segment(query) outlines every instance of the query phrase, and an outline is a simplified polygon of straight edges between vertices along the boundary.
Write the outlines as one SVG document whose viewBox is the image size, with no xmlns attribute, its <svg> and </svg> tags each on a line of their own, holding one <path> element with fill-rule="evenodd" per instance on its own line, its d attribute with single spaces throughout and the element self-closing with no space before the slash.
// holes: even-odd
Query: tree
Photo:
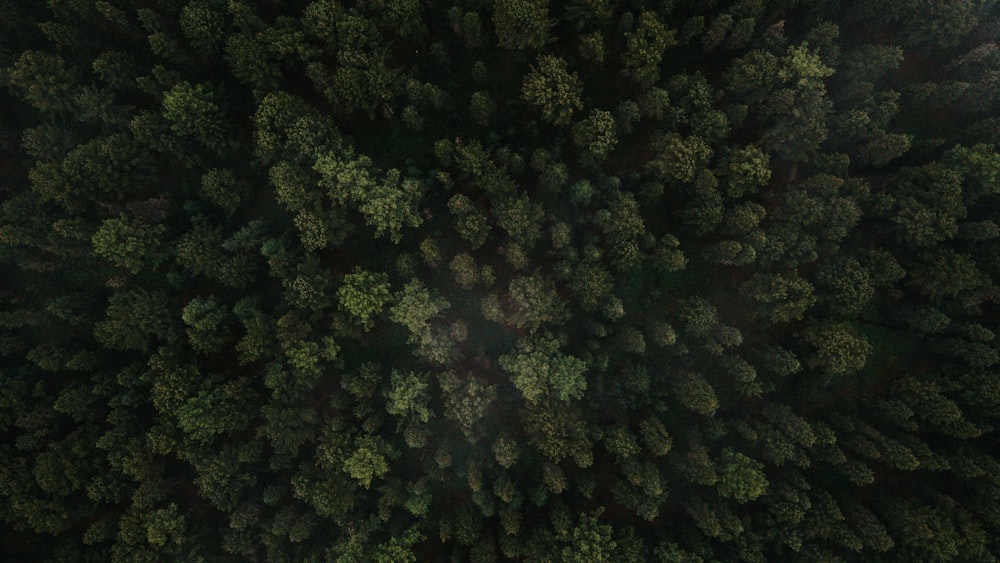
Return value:
<svg viewBox="0 0 1000 563">
<path fill-rule="evenodd" d="M 514 242 L 521 247 L 531 249 L 541 236 L 541 227 L 539 223 L 544 216 L 544 212 L 540 204 L 531 200 L 527 193 L 522 192 L 516 195 L 512 194 L 497 201 L 493 209 L 498 225 L 506 231 Z"/>
<path fill-rule="evenodd" d="M 807 281 L 794 274 L 787 277 L 781 274 L 756 273 L 740 288 L 754 303 L 758 311 L 773 323 L 801 320 L 806 311 L 814 305 L 816 301 L 813 291 L 813 286 Z"/>
<path fill-rule="evenodd" d="M 443 372 L 437 377 L 444 396 L 446 408 L 445 413 L 448 418 L 458 422 L 461 430 L 470 443 L 476 443 L 481 434 L 475 424 L 487 415 L 487 410 L 497 397 L 497 386 L 488 383 L 483 379 L 470 374 L 462 381 L 452 372 Z M 517 446 L 506 438 L 501 438 L 494 444 L 497 460 L 503 467 L 508 468 L 517 458 Z"/>
<path fill-rule="evenodd" d="M 727 72 L 725 83 L 741 100 L 747 103 L 759 103 L 766 99 L 783 81 L 780 57 L 768 51 L 760 49 L 754 49 L 743 56 L 734 60 Z"/>
<path fill-rule="evenodd" d="M 427 393 L 428 383 L 426 374 L 417 374 L 412 371 L 406 374 L 394 369 L 391 374 L 390 381 L 390 387 L 387 393 L 387 400 L 386 411 L 390 414 L 406 419 L 411 418 L 420 422 L 428 422 L 434 414 L 428 405 L 429 398 Z"/>
<path fill-rule="evenodd" d="M 555 286 L 552 281 L 536 274 L 531 276 L 518 276 L 511 281 L 509 288 L 509 293 L 513 306 L 513 312 L 509 317 L 516 328 L 527 328 L 530 333 L 535 333 L 542 323 L 559 323 L 566 317 L 565 305 L 558 295 Z"/>
<path fill-rule="evenodd" d="M 227 131 L 222 114 L 222 110 L 215 100 L 213 93 L 203 84 L 192 85 L 188 82 L 180 82 L 163 95 L 163 116 L 171 125 L 171 130 L 180 137 L 194 140 L 211 149 L 220 149 L 226 141 Z"/>
<path fill-rule="evenodd" d="M 451 306 L 448 301 L 431 293 L 422 282 L 414 278 L 400 291 L 393 296 L 394 305 L 390 309 L 390 319 L 394 322 L 404 325 L 409 331 L 409 343 L 421 346 L 431 345 L 434 339 L 430 324 L 430 320 Z"/>
<path fill-rule="evenodd" d="M 578 50 L 581 57 L 587 61 L 599 65 L 604 62 L 606 49 L 603 35 L 599 32 L 592 32 L 581 36 Z"/>
<path fill-rule="evenodd" d="M 223 345 L 229 341 L 230 335 L 227 326 L 229 319 L 228 312 L 215 301 L 214 296 L 206 298 L 195 297 L 183 308 L 182 319 L 187 327 L 187 332 L 191 346 L 197 351 L 207 353 L 220 351 Z"/>
<path fill-rule="evenodd" d="M 966 254 L 956 252 L 946 247 L 937 247 L 920 255 L 920 260 L 909 272 L 909 282 L 936 304 L 948 298 L 956 298 L 961 295 L 971 293 L 979 288 L 989 287 L 989 280 L 978 267 L 976 261 Z"/>
<path fill-rule="evenodd" d="M 741 198 L 744 194 L 752 194 L 768 184 L 772 176 L 769 156 L 754 145 L 750 145 L 731 152 L 724 160 L 724 165 L 719 172 L 728 197 L 735 199 Z"/>
<path fill-rule="evenodd" d="M 903 184 L 900 188 L 901 195 L 897 199 L 897 209 L 891 220 L 898 225 L 900 241 L 915 246 L 932 246 L 957 235 L 959 221 L 965 218 L 967 210 L 962 201 L 962 177 L 958 171 L 944 167 L 938 164 L 932 164 L 916 169 L 907 169 L 898 176 Z"/>
<path fill-rule="evenodd" d="M 696 413 L 709 416 L 713 415 L 719 406 L 719 402 L 714 390 L 701 374 L 691 371 L 683 370 L 670 377 L 673 392 L 684 407 Z"/>
<path fill-rule="evenodd" d="M 545 337 L 529 337 L 520 340 L 515 350 L 500 357 L 498 363 L 511 377 L 512 382 L 529 403 L 535 403 L 550 395 L 561 402 L 581 398 L 587 387 L 587 382 L 584 376 L 588 368 L 585 362 L 573 356 L 563 354 L 559 351 L 560 345 L 556 339 Z"/>
<path fill-rule="evenodd" d="M 198 442 L 206 443 L 221 434 L 238 432 L 247 428 L 255 415 L 244 408 L 246 403 L 254 401 L 256 397 L 246 378 L 203 390 L 192 396 L 176 409 L 177 425 L 188 437 Z"/>
<path fill-rule="evenodd" d="M 116 266 L 134 274 L 146 269 L 156 269 L 168 256 L 161 244 L 160 240 L 166 232 L 166 226 L 159 224 L 146 224 L 121 216 L 104 220 L 91 239 L 96 254 L 104 258 Z"/>
<path fill-rule="evenodd" d="M 962 195 L 967 206 L 973 205 L 989 195 L 998 193 L 997 184 L 1000 179 L 1000 155 L 996 149 L 995 145 L 980 143 L 969 147 L 958 145 L 945 152 L 942 161 L 948 169 L 958 172 L 964 180 Z M 931 164 L 931 171 L 941 173 Z M 950 189 L 945 188 L 944 193 L 950 193 Z M 945 175 L 944 180 L 950 179 Z"/>
<path fill-rule="evenodd" d="M 225 209 L 228 213 L 233 214 L 239 206 L 244 191 L 239 184 L 233 171 L 229 169 L 210 169 L 202 176 L 201 187 L 209 201 Z"/>
<path fill-rule="evenodd" d="M 25 50 L 18 58 L 16 62 L 6 75 L 4 80 L 22 93 L 23 98 L 37 110 L 44 113 L 54 113 L 71 109 L 77 78 L 73 68 L 60 56 L 41 51 Z"/>
<path fill-rule="evenodd" d="M 626 47 L 622 57 L 624 63 L 623 74 L 640 84 L 644 89 L 652 86 L 659 78 L 659 65 L 667 48 L 676 45 L 676 30 L 668 29 L 657 17 L 655 12 L 643 11 L 639 15 L 634 31 L 625 32 Z"/>
<path fill-rule="evenodd" d="M 147 352 L 155 341 L 172 341 L 174 334 L 170 321 L 170 314 L 167 295 L 159 290 L 151 292 L 139 289 L 115 292 L 109 300 L 105 320 L 94 323 L 94 337 L 104 345 L 117 350 L 131 350 Z"/>
<path fill-rule="evenodd" d="M 558 463 L 567 456 L 571 456 L 579 467 L 589 467 L 593 461 L 591 450 L 592 446 L 588 438 L 585 423 L 578 410 L 572 407 L 568 403 L 552 398 L 546 398 L 542 402 L 530 406 L 525 415 L 525 430 L 528 437 L 528 442 L 553 463 Z"/>
<path fill-rule="evenodd" d="M 752 264 L 756 257 L 756 252 L 752 245 L 744 244 L 734 240 L 722 240 L 714 244 L 708 248 L 705 254 L 709 260 L 725 265 L 734 266 L 738 266 Z"/>
<path fill-rule="evenodd" d="M 366 490 L 370 488 L 373 480 L 383 478 L 390 470 L 387 457 L 392 457 L 394 452 L 380 437 L 367 434 L 362 434 L 355 439 L 352 453 L 344 459 L 341 468 L 345 473 L 359 482 Z"/>
<path fill-rule="evenodd" d="M 462 194 L 455 194 L 448 202 L 448 208 L 451 214 L 455 216 L 453 224 L 460 237 L 469 242 L 474 250 L 480 247 L 486 242 L 490 229 L 486 215 L 466 196 Z"/>
<path fill-rule="evenodd" d="M 858 18 L 872 18 L 890 25 L 899 25 L 901 29 L 901 37 L 906 46 L 921 46 L 929 43 L 944 48 L 949 48 L 955 45 L 973 29 L 985 14 L 981 3 L 971 0 L 961 0 L 954 2 L 939 2 L 924 0 L 915 0 L 899 3 L 880 0 L 868 5 L 854 7 L 852 16 Z M 921 10 L 919 18 L 912 10 Z"/>
<path fill-rule="evenodd" d="M 706 165 L 713 154 L 711 147 L 703 140 L 697 136 L 684 137 L 676 133 L 657 136 L 654 141 L 653 149 L 657 156 L 647 163 L 647 170 L 656 173 L 665 180 L 671 182 L 688 183 L 694 181 L 700 169 Z"/>
<path fill-rule="evenodd" d="M 470 109 L 470 113 L 475 121 L 480 125 L 485 126 L 489 125 L 490 116 L 498 109 L 496 104 L 487 92 L 483 91 L 478 91 L 471 94 Z"/>
<path fill-rule="evenodd" d="M 331 119 L 323 116 L 303 100 L 285 92 L 271 92 L 259 101 L 253 119 L 255 127 L 254 140 L 254 153 L 266 165 L 272 164 L 280 158 L 296 163 L 309 163 L 310 167 L 318 155 L 326 154 L 330 149 L 340 149 L 341 139 Z"/>
<path fill-rule="evenodd" d="M 611 255 L 612 263 L 620 271 L 627 271 L 640 260 L 640 242 L 646 233 L 646 226 L 641 214 L 639 205 L 635 197 L 631 193 L 617 192 L 606 209 L 599 210 L 595 215 L 594 221 L 607 237 L 607 245 Z"/>
<path fill-rule="evenodd" d="M 242 288 L 252 279 L 253 265 L 244 249 L 233 249 L 237 252 L 227 252 L 227 244 L 222 235 L 222 229 L 200 221 L 176 241 L 176 263 L 194 275 L 203 275 L 229 287 Z"/>
<path fill-rule="evenodd" d="M 846 322 L 824 321 L 812 322 L 802 333 L 803 340 L 813 346 L 816 350 L 815 354 L 808 362 L 811 367 L 818 368 L 830 376 L 836 377 L 854 374 L 864 368 L 872 351 L 872 347 L 864 337 L 857 334 Z"/>
<path fill-rule="evenodd" d="M 449 268 L 457 284 L 466 289 L 471 289 L 480 282 L 480 272 L 473 258 L 468 253 L 460 253 L 453 258 L 449 264 Z"/>
<path fill-rule="evenodd" d="M 358 268 L 353 273 L 345 275 L 342 285 L 337 289 L 337 296 L 340 309 L 349 313 L 354 320 L 358 322 L 365 331 L 370 330 L 374 323 L 374 317 L 380 314 L 384 307 L 391 300 L 390 287 L 387 274 L 381 273 L 374 273 Z"/>
<path fill-rule="evenodd" d="M 386 236 L 397 245 L 402 239 L 401 231 L 404 227 L 417 228 L 424 220 L 416 209 L 425 189 L 421 182 L 412 178 L 403 178 L 400 170 L 394 168 L 387 170 L 380 181 L 370 158 L 366 156 L 344 159 L 341 154 L 331 152 L 319 156 L 313 168 L 323 176 L 318 185 L 327 188 L 330 199 L 337 205 L 348 202 L 354 205 L 364 217 L 367 224 L 375 229 L 376 237 Z"/>
<path fill-rule="evenodd" d="M 605 158 L 618 142 L 615 130 L 615 120 L 610 112 L 593 109 L 588 117 L 574 125 L 572 132 L 572 137 L 575 144 L 588 150 L 599 159 Z"/>
<path fill-rule="evenodd" d="M 424 189 L 420 182 L 410 178 L 400 180 L 400 171 L 391 168 L 386 174 L 385 179 L 373 190 L 355 193 L 359 211 L 365 216 L 367 224 L 375 228 L 377 237 L 386 236 L 395 243 L 399 243 L 402 238 L 401 231 L 403 227 L 418 227 L 424 220 L 416 210 Z"/>
<path fill-rule="evenodd" d="M 569 534 L 569 545 L 563 548 L 560 554 L 562 563 L 609 563 L 617 560 L 619 547 L 612 537 L 613 527 L 607 524 L 599 524 L 599 518 L 603 510 L 598 510 L 593 515 L 580 514 L 580 522 Z"/>
<path fill-rule="evenodd" d="M 219 40 L 226 35 L 224 31 L 226 22 L 225 13 L 221 8 L 221 3 L 202 0 L 197 0 L 187 4 L 182 8 L 179 19 L 181 30 L 197 54 L 208 57 L 217 53 Z"/>
<path fill-rule="evenodd" d="M 650 416 L 640 422 L 640 436 L 645 447 L 654 456 L 659 457 L 665 455 L 670 452 L 673 447 L 673 441 L 666 428 L 660 419 L 654 416 Z"/>
<path fill-rule="evenodd" d="M 493 4 L 493 21 L 500 46 L 507 49 L 534 50 L 544 46 L 549 41 L 548 30 L 555 22 L 548 17 L 548 0 L 496 0 Z"/>
<path fill-rule="evenodd" d="M 768 482 L 763 471 L 763 464 L 730 449 L 724 449 L 720 465 L 721 469 L 719 481 L 716 487 L 721 496 L 731 498 L 742 504 L 754 500 L 764 495 L 768 486 Z"/>
<path fill-rule="evenodd" d="M 171 503 L 166 507 L 151 512 L 147 517 L 146 529 L 148 542 L 155 546 L 164 546 L 168 541 L 179 545 L 185 541 L 185 521 L 184 516 L 180 514 L 176 503 Z"/>
<path fill-rule="evenodd" d="M 817 281 L 823 291 L 824 300 L 829 302 L 832 310 L 836 313 L 845 317 L 852 317 L 860 313 L 862 309 L 874 296 L 876 291 L 868 272 L 856 259 L 840 257 L 825 262 L 817 276 Z"/>
<path fill-rule="evenodd" d="M 582 83 L 576 72 L 570 73 L 566 60 L 550 55 L 540 55 L 537 60 L 537 66 L 533 65 L 524 80 L 521 92 L 523 99 L 540 110 L 544 121 L 559 125 L 566 125 L 570 123 L 574 111 L 583 109 L 582 94 Z"/>
</svg>

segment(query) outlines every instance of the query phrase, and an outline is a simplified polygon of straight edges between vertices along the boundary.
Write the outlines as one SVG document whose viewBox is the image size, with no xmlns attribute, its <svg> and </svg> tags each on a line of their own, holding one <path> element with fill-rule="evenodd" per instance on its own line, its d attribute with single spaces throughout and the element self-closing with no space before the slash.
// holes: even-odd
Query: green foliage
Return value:
<svg viewBox="0 0 1000 563">
<path fill-rule="evenodd" d="M 201 187 L 207 198 L 230 213 L 234 213 L 240 204 L 242 195 L 234 173 L 227 169 L 211 169 L 202 176 Z"/>
<path fill-rule="evenodd" d="M 658 174 L 665 180 L 684 183 L 692 182 L 700 170 L 712 156 L 712 148 L 699 137 L 684 137 L 675 133 L 660 136 L 654 144 L 654 149 L 657 156 L 647 164 L 647 169 Z"/>
<path fill-rule="evenodd" d="M 533 333 L 544 323 L 558 323 L 565 317 L 565 306 L 557 294 L 555 285 L 549 280 L 538 275 L 516 277 L 510 282 L 509 293 L 514 309 L 511 318 L 515 327 L 520 328 L 526 328 Z"/>
<path fill-rule="evenodd" d="M 528 434 L 528 442 L 553 463 L 557 463 L 566 457 L 571 456 L 579 467 L 589 467 L 592 463 L 591 445 L 587 436 L 585 423 L 580 417 L 579 411 L 570 407 L 566 402 L 549 399 L 528 410 L 525 417 L 525 428 Z"/>
<path fill-rule="evenodd" d="M 49 113 L 70 110 L 77 79 L 72 67 L 62 58 L 57 55 L 41 51 L 25 50 L 18 58 L 15 64 L 5 72 L 5 82 L 20 92 L 24 99 L 40 112 Z"/>
<path fill-rule="evenodd" d="M 807 281 L 796 276 L 785 277 L 780 274 L 757 273 L 743 285 L 743 289 L 748 295 L 759 311 L 773 323 L 786 322 L 794 320 L 801 320 L 806 311 L 815 304 L 816 300 L 812 285 Z"/>
<path fill-rule="evenodd" d="M 425 188 L 417 179 L 403 178 L 399 169 L 389 169 L 380 181 L 377 177 L 370 158 L 363 156 L 356 159 L 343 159 L 330 153 L 319 156 L 314 168 L 322 177 L 319 186 L 327 188 L 329 197 L 336 204 L 351 202 L 364 217 L 367 224 L 375 229 L 376 237 L 386 236 L 396 244 L 402 239 L 401 230 L 405 227 L 417 227 L 424 221 L 416 209 Z"/>
<path fill-rule="evenodd" d="M 672 439 L 663 423 L 658 419 L 654 417 L 650 417 L 640 422 L 640 435 L 644 445 L 651 454 L 658 457 L 665 455 L 672 449 L 673 445 Z"/>
<path fill-rule="evenodd" d="M 455 217 L 454 225 L 460 236 L 471 244 L 474 249 L 478 248 L 484 244 L 489 233 L 489 226 L 487 217 L 482 213 L 468 197 L 461 194 L 456 194 L 448 201 L 448 209 Z"/>
<path fill-rule="evenodd" d="M 423 220 L 416 209 L 423 191 L 421 184 L 413 179 L 399 179 L 400 175 L 398 170 L 392 169 L 386 173 L 386 179 L 373 190 L 365 192 L 359 199 L 358 209 L 365 216 L 367 224 L 375 228 L 377 237 L 386 236 L 395 243 L 400 243 L 402 227 L 418 227 Z"/>
<path fill-rule="evenodd" d="M 196 51 L 201 54 L 208 55 L 214 54 L 218 49 L 218 41 L 223 36 L 223 32 L 226 22 L 225 14 L 221 8 L 220 3 L 201 0 L 196 0 L 185 5 L 180 12 L 179 22 L 182 32 Z"/>
<path fill-rule="evenodd" d="M 635 81 L 645 88 L 652 86 L 659 78 L 659 65 L 667 48 L 671 47 L 676 45 L 676 30 L 669 29 L 659 20 L 654 12 L 644 11 L 639 14 L 635 30 L 625 33 L 626 48 L 622 58 L 625 64 L 622 73 L 627 77 Z"/>
<path fill-rule="evenodd" d="M 428 384 L 422 380 L 426 378 L 413 373 L 404 374 L 393 369 L 390 380 L 390 387 L 386 409 L 389 414 L 402 417 L 411 417 L 422 422 L 428 422 L 433 415 L 427 404 L 429 398 L 427 394 Z"/>
<path fill-rule="evenodd" d="M 428 321 L 449 307 L 448 301 L 433 297 L 431 293 L 419 280 L 413 279 L 406 285 L 402 291 L 396 293 L 393 299 L 395 303 L 390 310 L 390 318 L 395 322 L 402 324 L 407 327 L 412 335 L 421 335 L 429 330 Z"/>
<path fill-rule="evenodd" d="M 716 488 L 722 497 L 730 497 L 740 503 L 744 503 L 755 500 L 765 494 L 768 484 L 766 477 L 763 472 L 764 465 L 738 452 L 727 449 L 722 454 L 720 477 Z"/>
<path fill-rule="evenodd" d="M 615 131 L 615 120 L 610 112 L 594 109 L 587 118 L 574 125 L 572 135 L 573 142 L 588 150 L 598 158 L 605 158 L 618 142 Z"/>
<path fill-rule="evenodd" d="M 374 317 L 380 314 L 383 309 L 391 300 L 390 288 L 387 275 L 382 273 L 372 273 L 359 268 L 355 272 L 345 275 L 342 285 L 338 288 L 337 293 L 339 307 L 350 314 L 364 329 L 369 330 L 374 323 Z"/>
<path fill-rule="evenodd" d="M 714 389 L 699 373 L 687 371 L 682 371 L 671 376 L 672 389 L 682 406 L 698 414 L 712 416 L 720 405 Z"/>
<path fill-rule="evenodd" d="M 201 391 L 187 400 L 176 411 L 178 428 L 194 440 L 205 443 L 220 434 L 243 430 L 254 415 L 243 408 L 245 401 L 255 399 L 254 395 L 246 386 L 245 382 L 235 381 L 225 385 Z"/>
<path fill-rule="evenodd" d="M 210 148 L 217 148 L 225 141 L 226 129 L 221 115 L 222 111 L 216 102 L 212 93 L 207 87 L 201 84 L 192 85 L 187 82 L 181 82 L 165 93 L 163 100 L 163 116 L 170 124 L 171 130 L 180 137 L 191 138 Z"/>
<path fill-rule="evenodd" d="M 816 353 L 810 363 L 815 367 L 833 376 L 850 375 L 862 369 L 865 365 L 872 350 L 871 346 L 864 337 L 859 335 L 846 323 L 828 321 L 811 325 L 803 332 L 802 338 L 816 348 Z"/>
<path fill-rule="evenodd" d="M 576 72 L 570 73 L 566 61 L 551 55 L 541 55 L 537 60 L 537 66 L 532 66 L 530 71 L 525 77 L 521 91 L 522 98 L 540 110 L 544 121 L 559 125 L 569 125 L 574 111 L 582 109 L 582 84 Z"/>
<path fill-rule="evenodd" d="M 98 341 L 111 349 L 148 351 L 154 339 L 166 341 L 175 337 L 171 327 L 167 296 L 161 292 L 150 292 L 139 289 L 115 292 L 110 299 L 105 319 L 94 324 L 94 334 Z"/>
<path fill-rule="evenodd" d="M 578 563 L 591 562 L 609 563 L 616 560 L 618 545 L 612 537 L 613 527 L 607 524 L 600 524 L 598 518 L 600 511 L 593 515 L 580 514 L 580 524 L 570 532 L 570 544 L 561 551 L 561 561 L 565 563 Z"/>
<path fill-rule="evenodd" d="M 211 296 L 206 299 L 194 298 L 183 308 L 182 319 L 187 327 L 188 338 L 192 348 L 200 352 L 214 352 L 219 351 L 229 338 L 226 326 L 228 315 L 227 311 L 216 303 L 215 298 Z"/>
<path fill-rule="evenodd" d="M 345 473 L 359 482 L 366 490 L 370 488 L 373 480 L 381 478 L 388 473 L 390 469 L 387 458 L 391 451 L 385 443 L 378 437 L 369 435 L 362 435 L 355 440 L 349 456 L 344 459 L 341 468 Z"/>
<path fill-rule="evenodd" d="M 771 179 L 772 175 L 769 156 L 758 148 L 754 146 L 748 146 L 733 152 L 725 159 L 725 165 L 721 172 L 723 177 L 727 195 L 733 198 L 739 198 L 748 193 L 755 193 L 762 187 L 766 186 Z"/>
<path fill-rule="evenodd" d="M 145 269 L 154 269 L 167 258 L 166 254 L 161 247 L 161 239 L 167 230 L 164 225 L 151 225 L 130 220 L 126 217 L 120 216 L 117 218 L 105 219 L 91 239 L 95 253 L 118 267 L 135 274 Z"/>
<path fill-rule="evenodd" d="M 493 21 L 500 46 L 508 49 L 535 50 L 545 45 L 548 41 L 548 30 L 554 22 L 548 18 L 548 0 L 495 0 L 493 7 Z"/>
<path fill-rule="evenodd" d="M 535 403 L 548 395 L 562 401 L 581 398 L 587 387 L 587 382 L 584 376 L 588 368 L 587 364 L 582 360 L 573 356 L 562 354 L 559 350 L 560 346 L 557 340 L 545 337 L 533 337 L 520 340 L 516 350 L 502 356 L 498 360 L 500 367 L 510 374 L 511 381 L 529 403 Z"/>
</svg>

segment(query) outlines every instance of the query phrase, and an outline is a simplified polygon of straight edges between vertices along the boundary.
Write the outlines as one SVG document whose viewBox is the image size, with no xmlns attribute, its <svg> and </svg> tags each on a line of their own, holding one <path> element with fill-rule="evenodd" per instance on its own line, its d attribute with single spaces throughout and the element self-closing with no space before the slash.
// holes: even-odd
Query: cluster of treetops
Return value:
<svg viewBox="0 0 1000 563">
<path fill-rule="evenodd" d="M 1 0 L 0 15 L 0 525 L 4 561 L 343 561 L 347 562 L 466 561 L 663 562 L 996 561 L 1000 554 L 1000 310 L 996 301 L 1000 276 L 1000 2 L 993 0 L 358 0 Z"/>
</svg>

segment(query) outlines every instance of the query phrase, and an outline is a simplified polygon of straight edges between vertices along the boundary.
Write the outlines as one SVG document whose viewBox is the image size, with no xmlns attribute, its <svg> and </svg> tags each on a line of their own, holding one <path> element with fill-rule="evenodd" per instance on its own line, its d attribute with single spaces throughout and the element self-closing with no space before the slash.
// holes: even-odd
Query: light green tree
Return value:
<svg viewBox="0 0 1000 563">
<path fill-rule="evenodd" d="M 404 418 L 410 418 L 422 422 L 428 422 L 433 415 L 428 403 L 430 399 L 426 374 L 418 374 L 412 371 L 405 373 L 394 369 L 391 373 L 387 398 L 386 411 L 390 414 Z"/>
<path fill-rule="evenodd" d="M 620 560 L 617 542 L 613 538 L 613 529 L 611 525 L 600 523 L 599 518 L 603 510 L 598 510 L 593 515 L 580 514 L 580 523 L 569 532 L 569 545 L 563 548 L 560 553 L 560 562 L 565 563 L 611 563 Z"/>
<path fill-rule="evenodd" d="M 520 276 L 511 281 L 509 288 L 510 296 L 515 307 L 511 316 L 517 328 L 526 328 L 533 333 L 545 322 L 560 322 L 565 316 L 565 305 L 559 297 L 553 282 L 540 275 Z"/>
<path fill-rule="evenodd" d="M 611 112 L 594 109 L 587 118 L 574 125 L 572 132 L 572 138 L 575 144 L 590 151 L 595 156 L 601 159 L 605 158 L 618 142 L 615 129 L 615 121 Z"/>
<path fill-rule="evenodd" d="M 161 246 L 160 238 L 167 232 L 164 225 L 153 225 L 142 223 L 120 216 L 116 218 L 104 220 L 91 239 L 95 253 L 118 267 L 135 274 L 147 268 L 154 269 L 167 258 L 167 254 Z"/>
<path fill-rule="evenodd" d="M 226 140 L 227 129 L 223 115 L 223 111 L 215 100 L 214 94 L 203 84 L 192 85 L 188 82 L 181 82 L 165 93 L 163 100 L 163 116 L 170 122 L 172 131 L 182 138 L 191 138 L 210 148 L 216 149 L 221 147 Z"/>
<path fill-rule="evenodd" d="M 864 367 L 872 350 L 871 346 L 864 336 L 857 334 L 848 323 L 831 321 L 812 322 L 802 333 L 802 338 L 816 349 L 815 354 L 808 363 L 813 367 L 818 368 L 832 376 L 850 375 L 859 371 Z"/>
<path fill-rule="evenodd" d="M 574 111 L 583 109 L 582 94 L 582 83 L 576 72 L 569 72 L 567 62 L 563 59 L 550 55 L 541 55 L 526 76 L 521 90 L 523 99 L 540 110 L 544 121 L 559 125 L 569 125 Z"/>
<path fill-rule="evenodd" d="M 624 63 L 623 74 L 635 81 L 645 88 L 651 87 L 659 78 L 659 65 L 667 48 L 677 45 L 676 30 L 670 29 L 659 20 L 653 11 L 643 11 L 639 16 L 634 31 L 625 32 L 626 46 L 622 58 Z"/>
<path fill-rule="evenodd" d="M 765 494 L 769 484 L 763 470 L 763 464 L 740 453 L 727 448 L 723 451 L 722 458 L 719 464 L 720 469 L 720 477 L 716 489 L 722 497 L 732 498 L 741 504 L 757 499 Z"/>
<path fill-rule="evenodd" d="M 741 288 L 749 297 L 758 312 L 769 319 L 773 323 L 801 320 L 806 311 L 815 304 L 816 300 L 811 284 L 794 273 L 785 275 L 757 272 Z"/>
<path fill-rule="evenodd" d="M 548 17 L 548 0 L 495 0 L 493 4 L 493 21 L 500 46 L 509 49 L 531 50 L 544 46 L 549 40 L 548 30 L 555 22 Z"/>
<path fill-rule="evenodd" d="M 655 155 L 646 166 L 648 170 L 656 173 L 664 179 L 668 181 L 685 183 L 694 181 L 699 170 L 706 165 L 713 154 L 711 147 L 702 139 L 696 136 L 684 137 L 676 133 L 658 136 L 654 143 L 653 148 Z"/>
<path fill-rule="evenodd" d="M 430 320 L 451 306 L 448 301 L 431 293 L 422 282 L 413 278 L 403 289 L 394 295 L 395 304 L 390 308 L 390 319 L 394 322 L 404 325 L 409 330 L 409 340 L 410 344 L 427 345 L 433 340 Z"/>
<path fill-rule="evenodd" d="M 229 332 L 227 326 L 229 315 L 227 311 L 215 301 L 213 295 L 206 298 L 197 297 L 188 302 L 182 313 L 182 319 L 187 327 L 187 332 L 191 346 L 197 351 L 206 353 L 219 351 L 224 344 L 229 340 Z"/>
<path fill-rule="evenodd" d="M 347 312 L 365 331 L 370 330 L 374 323 L 373 320 L 391 300 L 390 287 L 387 274 L 376 272 L 371 272 L 358 268 L 352 273 L 344 276 L 343 284 L 337 289 L 337 296 L 340 309 Z"/>
<path fill-rule="evenodd" d="M 558 340 L 546 337 L 530 337 L 521 340 L 515 350 L 501 356 L 498 363 L 511 377 L 512 382 L 530 404 L 537 402 L 547 395 L 562 401 L 582 398 L 587 386 L 585 375 L 588 367 L 584 361 L 573 356 L 562 354 Z"/>
<path fill-rule="evenodd" d="M 365 489 L 369 489 L 373 480 L 381 478 L 387 474 L 390 470 L 388 458 L 392 457 L 392 451 L 382 438 L 368 434 L 362 434 L 354 440 L 353 452 L 342 461 L 341 469 L 350 476 L 358 481 Z"/>
</svg>

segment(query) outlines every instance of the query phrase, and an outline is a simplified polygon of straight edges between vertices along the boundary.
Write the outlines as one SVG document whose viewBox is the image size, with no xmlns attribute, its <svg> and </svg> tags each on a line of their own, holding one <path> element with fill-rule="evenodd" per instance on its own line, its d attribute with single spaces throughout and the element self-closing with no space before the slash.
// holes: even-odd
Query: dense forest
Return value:
<svg viewBox="0 0 1000 563">
<path fill-rule="evenodd" d="M 719 562 L 737 561 L 998 561 L 1000 547 L 1000 175 L 1000 2 L 991 0 L 694 0 L 0 0 L 0 529 L 3 561 L 331 561 L 400 563 L 408 561 Z"/>
</svg>

